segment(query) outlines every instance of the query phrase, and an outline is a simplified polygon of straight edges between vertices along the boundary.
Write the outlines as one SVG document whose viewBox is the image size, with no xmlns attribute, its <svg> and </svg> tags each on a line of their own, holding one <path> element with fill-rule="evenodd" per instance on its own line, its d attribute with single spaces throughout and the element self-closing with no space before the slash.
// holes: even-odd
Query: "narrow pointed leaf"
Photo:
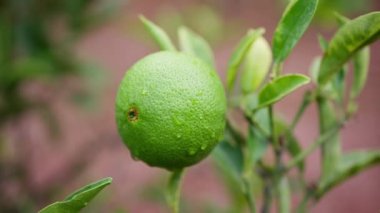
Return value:
<svg viewBox="0 0 380 213">
<path fill-rule="evenodd" d="M 243 167 L 243 155 L 241 150 L 238 146 L 230 144 L 230 143 L 224 140 L 222 140 L 214 150 L 212 154 L 218 166 L 223 172 L 226 175 L 230 178 L 234 180 L 234 182 L 238 183 L 242 180 L 240 180 L 240 175 L 242 171 Z"/>
<path fill-rule="evenodd" d="M 322 35 L 318 35 L 318 39 L 319 45 L 323 52 L 324 51 L 328 48 L 328 42 Z"/>
<path fill-rule="evenodd" d="M 340 162 L 338 169 L 331 175 L 326 179 L 320 183 L 318 187 L 317 196 L 319 198 L 331 189 L 341 183 L 370 167 L 380 163 L 380 151 L 357 151 L 352 153 L 343 155 Z"/>
<path fill-rule="evenodd" d="M 342 67 L 354 54 L 365 46 L 368 45 L 378 39 L 380 35 L 380 12 L 374 12 L 361 16 L 353 20 L 349 21 L 339 29 L 330 42 L 328 48 L 325 53 L 322 60 L 319 75 L 318 80 L 320 84 L 326 84 Z"/>
<path fill-rule="evenodd" d="M 274 33 L 273 46 L 274 61 L 277 63 L 284 61 L 289 54 L 293 49 L 306 30 L 310 23 L 313 17 L 316 10 L 318 4 L 318 0 L 292 0 L 287 7 Z"/>
<path fill-rule="evenodd" d="M 142 21 L 145 28 L 161 50 L 176 51 L 176 49 L 166 32 L 161 28 L 152 22 L 147 19 L 143 16 L 140 16 L 140 20 Z"/>
<path fill-rule="evenodd" d="M 334 15 L 340 27 L 341 26 L 342 26 L 346 24 L 346 23 L 350 21 L 350 19 L 337 12 L 335 12 Z"/>
<path fill-rule="evenodd" d="M 106 178 L 90 184 L 86 186 L 81 188 L 67 197 L 62 201 L 60 201 L 53 203 L 39 211 L 39 213 L 74 213 L 81 212 L 79 211 L 88 205 L 88 204 L 98 193 L 112 182 L 112 178 Z"/>
<path fill-rule="evenodd" d="M 253 42 L 265 32 L 264 28 L 260 28 L 256 30 L 250 30 L 247 34 L 247 35 L 242 38 L 232 54 L 230 60 L 229 58 L 227 73 L 227 89 L 231 90 L 234 84 L 234 82 L 236 78 L 238 69 L 243 59 L 250 47 Z"/>
<path fill-rule="evenodd" d="M 370 57 L 370 49 L 369 47 L 365 47 L 356 54 L 353 59 L 354 65 L 354 75 L 352 87 L 351 92 L 351 98 L 356 98 L 360 93 L 364 87 L 366 82 L 369 69 Z"/>
<path fill-rule="evenodd" d="M 337 133 L 330 137 L 328 141 L 321 145 L 321 151 L 321 179 L 324 180 L 331 175 L 335 171 L 338 166 L 341 156 L 341 152 L 340 135 L 338 131 Z M 335 111 L 331 102 L 325 98 L 321 98 L 317 100 L 318 105 L 320 136 L 325 134 L 338 125 L 338 119 Z"/>
<path fill-rule="evenodd" d="M 204 38 L 185 27 L 180 27 L 178 31 L 179 41 L 180 47 L 182 51 L 190 54 L 195 56 L 199 58 L 212 67 L 214 67 L 214 59 L 213 52 L 210 46 L 206 40 Z"/>
<path fill-rule="evenodd" d="M 267 106 L 277 102 L 283 98 L 287 95 L 291 93 L 298 88 L 310 82 L 310 79 L 306 76 L 299 74 L 288 74 L 290 75 L 285 75 L 278 78 L 264 86 L 264 88 L 260 91 L 259 96 L 259 108 Z"/>
</svg>

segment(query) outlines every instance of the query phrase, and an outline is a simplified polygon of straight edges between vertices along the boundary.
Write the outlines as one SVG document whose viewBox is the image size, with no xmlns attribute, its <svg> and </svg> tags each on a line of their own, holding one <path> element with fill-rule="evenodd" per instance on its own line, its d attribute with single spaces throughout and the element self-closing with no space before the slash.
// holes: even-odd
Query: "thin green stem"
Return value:
<svg viewBox="0 0 380 213">
<path fill-rule="evenodd" d="M 260 131 L 261 134 L 268 140 L 272 139 L 271 138 L 271 137 L 267 131 L 256 121 L 253 117 L 246 114 L 245 116 L 247 121 L 259 131 Z"/>
<path fill-rule="evenodd" d="M 312 191 L 309 189 L 306 190 L 301 202 L 298 205 L 296 209 L 296 212 L 299 213 L 306 213 L 307 211 L 307 209 L 308 203 L 310 199 L 313 195 L 313 191 Z"/>
<path fill-rule="evenodd" d="M 263 204 L 261 212 L 264 213 L 269 213 L 272 201 L 271 183 L 269 180 L 265 180 L 264 178 L 265 185 L 264 186 L 263 192 L 264 196 L 263 200 Z"/>
<path fill-rule="evenodd" d="M 242 178 L 243 179 L 244 195 L 248 205 L 250 213 L 255 213 L 256 211 L 256 206 L 252 192 L 252 174 L 253 170 L 252 169 L 253 165 L 252 154 L 250 153 L 250 149 L 248 148 L 249 144 L 246 144 L 246 146 L 244 146 L 244 164 Z"/>
<path fill-rule="evenodd" d="M 277 150 L 280 150 L 280 146 L 276 132 L 275 127 L 274 115 L 273 110 L 273 105 L 270 105 L 268 108 L 269 115 L 269 119 L 271 135 L 273 137 L 271 137 L 274 149 L 275 149 L 275 153 L 279 151 Z"/>
<path fill-rule="evenodd" d="M 174 170 L 171 175 L 169 181 L 167 188 L 167 192 L 168 192 L 167 196 L 167 200 L 168 204 L 172 210 L 173 213 L 179 213 L 179 206 L 180 196 L 181 182 L 184 171 L 184 169 L 177 169 L 179 170 Z"/>
<path fill-rule="evenodd" d="M 245 198 L 248 204 L 249 210 L 250 213 L 256 213 L 256 206 L 252 192 L 252 177 L 246 177 L 248 178 L 243 177 L 243 181 L 245 190 Z"/>
<path fill-rule="evenodd" d="M 305 149 L 289 162 L 285 168 L 285 171 L 288 171 L 304 160 L 304 159 L 314 151 L 320 146 L 331 139 L 340 129 L 341 127 L 341 125 L 337 125 L 337 126 L 331 129 L 322 135 L 313 143 L 308 147 Z"/>
<path fill-rule="evenodd" d="M 271 79 L 273 79 L 281 75 L 282 69 L 282 67 L 283 63 L 274 63 L 273 66 L 271 75 Z"/>
<path fill-rule="evenodd" d="M 308 91 L 304 94 L 302 102 L 296 113 L 296 114 L 291 123 L 289 127 L 289 132 L 290 132 L 294 131 L 295 127 L 298 123 L 300 119 L 304 113 L 305 111 L 312 101 L 313 100 L 315 99 L 315 96 L 312 91 Z"/>
</svg>

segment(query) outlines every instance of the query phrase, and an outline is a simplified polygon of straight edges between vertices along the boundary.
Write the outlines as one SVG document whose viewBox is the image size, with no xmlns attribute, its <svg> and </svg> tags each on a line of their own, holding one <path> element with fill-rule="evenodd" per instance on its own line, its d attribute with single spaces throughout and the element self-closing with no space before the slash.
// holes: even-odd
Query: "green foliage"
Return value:
<svg viewBox="0 0 380 213">
<path fill-rule="evenodd" d="M 242 38 L 237 46 L 233 52 L 228 62 L 227 75 L 227 89 L 230 90 L 233 88 L 235 79 L 236 79 L 238 70 L 240 65 L 249 49 L 253 42 L 258 38 L 265 32 L 264 29 L 260 28 L 259 29 L 253 30 L 249 30 L 247 34 Z"/>
<path fill-rule="evenodd" d="M 209 44 L 200 36 L 185 27 L 181 27 L 178 31 L 179 43 L 181 51 L 191 54 L 201 59 L 207 64 L 214 68 L 215 67 L 214 60 L 213 52 Z"/>
<path fill-rule="evenodd" d="M 90 201 L 102 190 L 107 186 L 111 184 L 112 180 L 112 178 L 105 178 L 85 186 L 81 188 L 65 198 L 63 201 L 60 201 L 53 203 L 39 211 L 39 213 L 79 213 L 83 208 L 87 206 Z"/>
<path fill-rule="evenodd" d="M 350 96 L 352 97 L 350 98 L 355 98 L 360 94 L 364 87 L 367 79 L 369 69 L 370 59 L 370 48 L 368 47 L 364 47 L 364 48 L 354 55 L 353 59 L 354 65 L 354 74 L 351 92 Z"/>
<path fill-rule="evenodd" d="M 368 168 L 380 163 L 380 151 L 355 151 L 355 152 L 344 154 L 341 158 L 338 166 L 333 173 L 330 174 L 327 178 L 320 182 L 316 194 L 317 198 L 321 198 L 326 192 L 330 190 L 334 187 L 355 175 Z"/>
<path fill-rule="evenodd" d="M 144 17 L 145 16 L 140 16 L 140 18 L 143 23 L 145 28 L 153 39 L 157 44 L 161 50 L 176 51 L 176 49 L 166 32 L 158 26 Z"/>
<path fill-rule="evenodd" d="M 293 0 L 288 5 L 275 31 L 272 50 L 274 60 L 268 59 L 269 45 L 264 48 L 256 48 L 255 43 L 263 39 L 264 29 L 251 30 L 241 39 L 231 55 L 227 67 L 227 88 L 231 96 L 236 95 L 232 101 L 223 138 L 213 151 L 212 155 L 230 192 L 234 207 L 230 207 L 231 212 L 257 212 L 255 192 L 262 191 L 262 203 L 261 212 L 270 212 L 272 203 L 276 203 L 278 212 L 291 212 L 292 208 L 299 212 L 305 212 L 310 203 L 317 201 L 330 190 L 351 177 L 380 162 L 380 151 L 360 151 L 347 154 L 342 151 L 340 133 L 343 126 L 351 118 L 357 107 L 356 99 L 365 85 L 369 67 L 369 45 L 380 37 L 380 19 L 379 12 L 370 13 L 351 20 L 337 13 L 335 15 L 340 27 L 330 42 L 321 36 L 317 37 L 323 54 L 314 58 L 311 68 L 311 78 L 316 84 L 306 91 L 293 119 L 287 123 L 274 109 L 276 103 L 310 82 L 310 77 L 300 74 L 282 74 L 282 64 L 307 29 L 318 5 L 318 1 Z M 204 39 L 187 28 L 181 27 L 178 32 L 181 50 L 195 56 L 214 66 L 212 50 Z M 318 106 L 319 135 L 304 148 L 296 137 L 295 130 L 307 107 L 314 103 Z M 321 176 L 314 186 L 309 186 L 305 178 L 306 160 L 316 150 L 321 150 Z M 234 111 L 241 112 L 247 125 L 246 131 L 237 126 L 233 115 Z M 353 58 L 353 82 L 351 87 L 347 86 L 348 61 Z M 232 93 L 240 67 L 242 71 L 241 80 L 241 89 L 238 94 Z M 296 207 L 292 206 L 292 196 L 299 190 L 303 197 Z M 269 79 L 265 79 L 271 65 L 273 70 Z M 174 180 L 175 186 L 173 192 L 179 189 L 178 182 Z M 288 172 L 297 167 L 296 175 Z M 271 155 L 272 160 L 267 160 L 269 151 Z M 255 83 L 252 78 L 261 78 Z M 295 188 L 293 182 L 297 182 L 298 188 Z M 252 54 L 251 49 L 258 52 Z M 347 93 L 350 99 L 346 101 Z M 169 190 L 173 188 L 169 183 Z M 176 177 L 176 173 L 171 177 Z"/>
<path fill-rule="evenodd" d="M 321 64 L 318 80 L 320 84 L 326 84 L 342 67 L 355 53 L 365 46 L 368 45 L 378 39 L 380 34 L 380 12 L 373 12 L 368 14 L 361 16 L 353 20 L 348 22 L 339 29 L 330 42 L 327 49 L 324 54 Z"/>
<path fill-rule="evenodd" d="M 285 75 L 275 79 L 274 80 L 263 87 L 259 94 L 259 104 L 258 108 L 266 107 L 267 106 L 276 103 L 287 95 L 291 94 L 292 92 L 303 85 L 307 84 L 310 80 L 308 77 L 300 74 L 288 74 L 290 75 Z"/>
<path fill-rule="evenodd" d="M 292 0 L 288 5 L 274 33 L 273 44 L 273 54 L 275 63 L 280 63 L 285 60 L 304 33 L 309 25 L 313 17 L 316 10 L 318 4 L 318 0 Z"/>
</svg>

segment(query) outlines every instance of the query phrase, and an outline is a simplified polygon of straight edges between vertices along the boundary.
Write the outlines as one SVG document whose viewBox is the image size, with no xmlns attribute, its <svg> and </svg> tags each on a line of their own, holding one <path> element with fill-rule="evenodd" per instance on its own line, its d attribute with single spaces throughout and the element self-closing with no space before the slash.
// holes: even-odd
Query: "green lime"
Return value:
<svg viewBox="0 0 380 213">
<path fill-rule="evenodd" d="M 170 170 L 182 168 L 195 164 L 205 158 L 215 146 L 223 135 L 225 123 L 226 101 L 223 86 L 215 71 L 209 66 L 200 60 L 192 56 L 176 52 L 159 52 L 147 56 L 140 60 L 128 70 L 120 85 L 116 100 L 116 117 L 119 133 L 135 159 L 141 160 L 152 166 L 165 168 Z"/>
</svg>

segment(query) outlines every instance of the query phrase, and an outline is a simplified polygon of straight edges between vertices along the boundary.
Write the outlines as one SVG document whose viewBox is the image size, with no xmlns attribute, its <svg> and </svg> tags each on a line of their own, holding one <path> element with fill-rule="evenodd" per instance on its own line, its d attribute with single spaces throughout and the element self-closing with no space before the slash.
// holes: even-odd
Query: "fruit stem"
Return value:
<svg viewBox="0 0 380 213">
<path fill-rule="evenodd" d="M 183 167 L 182 169 L 173 170 L 173 171 L 170 177 L 167 187 L 167 201 L 169 206 L 172 210 L 173 213 L 179 213 L 179 206 L 180 196 L 181 182 L 184 171 Z"/>
</svg>

